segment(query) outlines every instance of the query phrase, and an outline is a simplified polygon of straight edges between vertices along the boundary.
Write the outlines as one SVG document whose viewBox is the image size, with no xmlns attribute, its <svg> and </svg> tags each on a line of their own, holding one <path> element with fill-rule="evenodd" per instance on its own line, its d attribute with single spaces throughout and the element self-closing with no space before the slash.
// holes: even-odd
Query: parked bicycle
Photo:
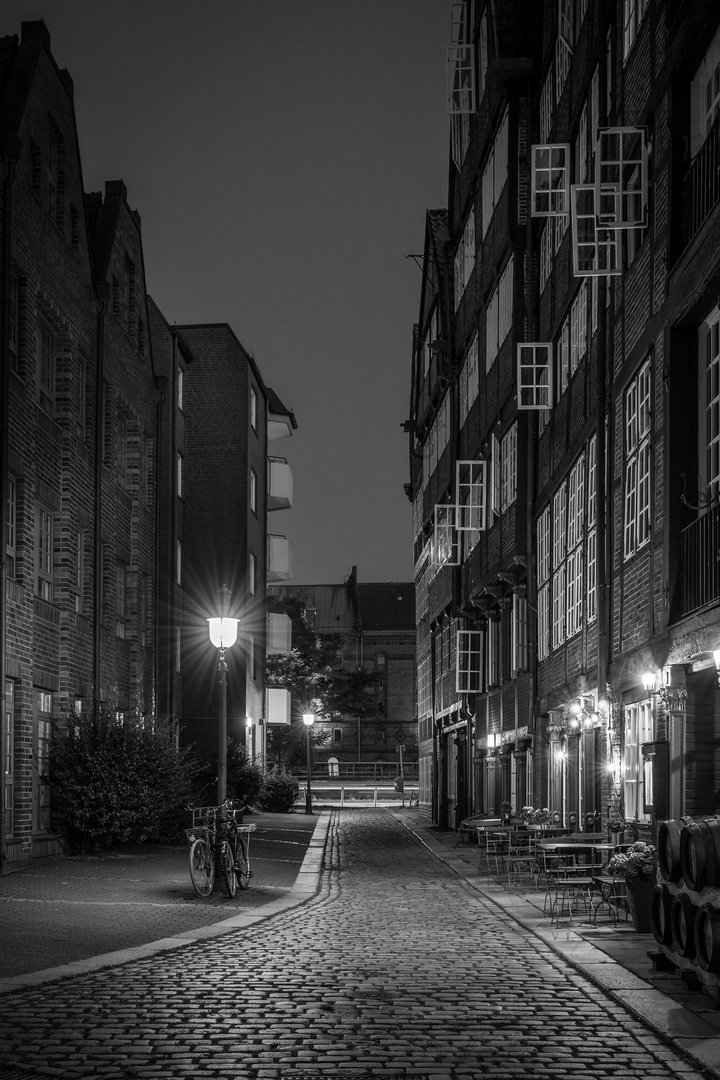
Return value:
<svg viewBox="0 0 720 1080">
<path fill-rule="evenodd" d="M 242 825 L 243 809 L 233 809 L 232 801 L 228 800 L 220 806 L 189 807 L 193 815 L 193 825 L 186 833 L 190 846 L 189 860 L 191 881 L 197 894 L 205 898 L 213 891 L 216 881 L 222 877 L 227 896 L 233 899 L 238 888 L 247 890 L 252 873 L 249 855 L 249 834 L 256 829 L 256 824 Z"/>
</svg>

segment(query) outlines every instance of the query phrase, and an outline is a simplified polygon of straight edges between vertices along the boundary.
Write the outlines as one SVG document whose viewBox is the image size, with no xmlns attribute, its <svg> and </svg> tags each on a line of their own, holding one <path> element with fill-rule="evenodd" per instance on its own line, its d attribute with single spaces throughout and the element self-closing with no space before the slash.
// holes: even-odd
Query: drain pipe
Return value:
<svg viewBox="0 0 720 1080">
<path fill-rule="evenodd" d="M 101 649 L 100 645 L 102 617 L 102 475 L 104 452 L 103 442 L 104 424 L 104 357 L 105 317 L 110 297 L 110 284 L 105 281 L 98 281 L 95 286 L 99 307 L 96 318 L 96 360 L 94 498 L 94 565 L 93 584 L 94 592 L 93 615 L 93 704 L 96 711 L 100 700 L 101 672 Z"/>
</svg>

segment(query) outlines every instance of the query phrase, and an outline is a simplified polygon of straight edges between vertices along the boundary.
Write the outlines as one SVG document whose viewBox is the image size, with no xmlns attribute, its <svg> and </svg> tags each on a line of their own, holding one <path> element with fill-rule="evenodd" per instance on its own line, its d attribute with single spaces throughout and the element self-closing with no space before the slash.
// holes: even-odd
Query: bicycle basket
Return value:
<svg viewBox="0 0 720 1080">
<path fill-rule="evenodd" d="M 192 843 L 195 839 L 209 839 L 209 834 L 210 830 L 205 826 L 199 825 L 185 830 L 188 843 Z"/>
</svg>

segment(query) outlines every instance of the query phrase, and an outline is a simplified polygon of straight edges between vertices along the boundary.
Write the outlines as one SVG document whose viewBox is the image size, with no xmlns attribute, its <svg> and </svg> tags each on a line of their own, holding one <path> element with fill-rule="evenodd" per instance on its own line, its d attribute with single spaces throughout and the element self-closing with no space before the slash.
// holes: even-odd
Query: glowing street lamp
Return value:
<svg viewBox="0 0 720 1080">
<path fill-rule="evenodd" d="M 227 664 L 225 656 L 226 650 L 234 645 L 237 639 L 238 620 L 227 615 L 231 593 L 224 584 L 218 592 L 220 599 L 220 616 L 208 618 L 210 640 L 219 652 L 219 660 L 218 664 L 220 692 L 218 734 L 218 776 L 217 805 L 223 805 L 227 794 Z"/>
<path fill-rule="evenodd" d="M 311 730 L 315 720 L 315 715 L 311 713 L 303 714 L 303 721 L 306 726 L 307 736 L 307 777 L 305 814 L 312 814 L 311 774 Z"/>
</svg>

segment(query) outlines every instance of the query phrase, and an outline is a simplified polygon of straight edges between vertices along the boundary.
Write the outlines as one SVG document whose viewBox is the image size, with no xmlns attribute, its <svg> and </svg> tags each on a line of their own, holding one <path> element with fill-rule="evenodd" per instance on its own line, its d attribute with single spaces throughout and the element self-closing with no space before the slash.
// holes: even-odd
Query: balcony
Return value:
<svg viewBox="0 0 720 1080">
<path fill-rule="evenodd" d="M 286 614 L 270 612 L 268 616 L 267 641 L 267 654 L 287 654 L 291 652 L 292 646 L 292 625 L 290 617 Z"/>
<path fill-rule="evenodd" d="M 267 541 L 268 546 L 267 555 L 267 582 L 273 582 L 289 581 L 291 576 L 291 549 L 287 537 L 274 534 L 268 534 Z"/>
<path fill-rule="evenodd" d="M 285 689 L 279 688 L 268 688 L 266 691 L 266 719 L 268 724 L 279 724 L 290 725 L 291 721 L 291 697 L 290 692 Z"/>
<path fill-rule="evenodd" d="M 682 247 L 686 248 L 720 200 L 720 113 L 711 128 L 705 141 L 693 160 L 689 170 L 682 183 Z"/>
<path fill-rule="evenodd" d="M 720 600 L 720 506 L 716 506 L 682 531 L 680 553 L 679 618 Z"/>
<path fill-rule="evenodd" d="M 293 479 L 291 470 L 286 459 L 273 457 L 268 459 L 269 464 L 268 477 L 267 507 L 268 511 L 290 509 L 293 501 Z"/>
</svg>

